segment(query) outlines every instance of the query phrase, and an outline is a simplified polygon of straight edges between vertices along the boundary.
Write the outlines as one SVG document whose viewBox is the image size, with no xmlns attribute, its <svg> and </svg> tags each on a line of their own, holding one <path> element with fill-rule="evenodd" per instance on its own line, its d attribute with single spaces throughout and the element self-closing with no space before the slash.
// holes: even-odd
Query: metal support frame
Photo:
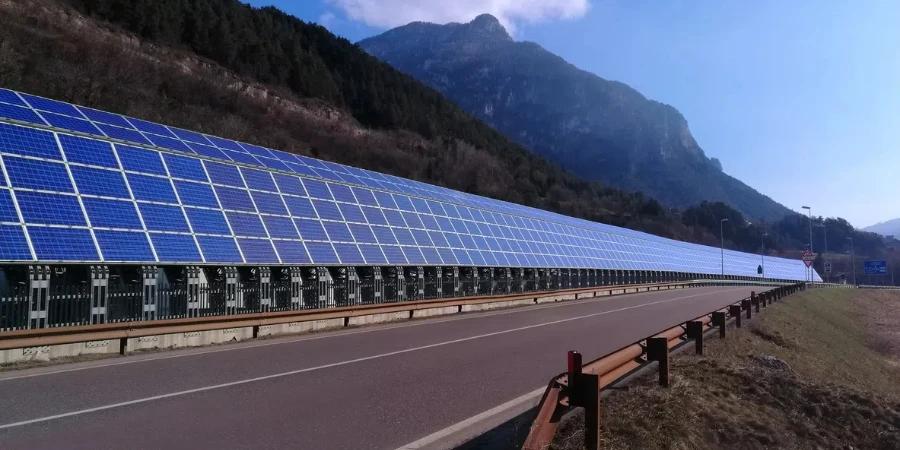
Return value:
<svg viewBox="0 0 900 450">
<path fill-rule="evenodd" d="M 142 320 L 155 320 L 157 315 L 157 292 L 159 268 L 155 266 L 141 266 L 142 290 Z"/>
<path fill-rule="evenodd" d="M 43 328 L 47 327 L 47 320 L 49 301 L 49 292 L 51 273 L 50 266 L 42 265 L 29 266 L 29 284 L 30 290 L 29 294 L 28 319 L 28 328 L 33 329 Z"/>
<path fill-rule="evenodd" d="M 91 324 L 101 324 L 106 323 L 107 313 L 109 278 L 109 267 L 104 265 L 90 265 L 91 283 L 90 303 L 91 305 Z"/>
</svg>

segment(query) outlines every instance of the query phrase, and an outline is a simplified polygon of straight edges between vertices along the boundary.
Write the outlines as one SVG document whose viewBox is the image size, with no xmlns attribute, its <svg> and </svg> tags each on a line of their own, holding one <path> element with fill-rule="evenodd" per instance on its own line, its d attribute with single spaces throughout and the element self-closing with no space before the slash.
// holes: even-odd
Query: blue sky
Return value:
<svg viewBox="0 0 900 450">
<path fill-rule="evenodd" d="M 253 5 L 273 4 L 303 20 L 317 22 L 353 42 L 413 20 L 465 21 L 484 11 L 495 14 L 514 31 L 514 38 L 536 42 L 574 64 L 607 79 L 625 82 L 650 98 L 676 106 L 688 120 L 693 134 L 707 155 L 721 159 L 725 171 L 797 212 L 803 204 L 812 206 L 814 215 L 841 216 L 860 227 L 900 216 L 896 173 L 900 165 L 900 42 L 900 2 L 867 0 L 856 2 L 824 0 L 725 2 L 718 0 L 645 1 L 611 0 L 459 0 L 451 8 L 446 1 L 418 0 L 252 0 Z"/>
</svg>

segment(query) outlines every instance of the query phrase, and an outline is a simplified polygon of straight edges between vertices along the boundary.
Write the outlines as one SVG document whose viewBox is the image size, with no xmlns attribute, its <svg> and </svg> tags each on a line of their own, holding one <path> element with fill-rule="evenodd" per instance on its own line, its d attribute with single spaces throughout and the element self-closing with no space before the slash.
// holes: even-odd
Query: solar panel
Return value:
<svg viewBox="0 0 900 450">
<path fill-rule="evenodd" d="M 717 273 L 721 270 L 718 249 L 680 242 L 468 194 L 405 179 L 282 152 L 29 95 L 25 102 L 14 92 L 0 89 L 0 158 L 11 186 L 0 176 L 0 260 L 32 260 L 25 236 L 36 236 L 35 253 L 52 261 L 190 262 L 268 264 L 402 264 L 612 268 Z M 754 276 L 758 257 L 730 250 L 726 255 L 725 273 Z M 804 270 L 797 260 L 767 259 L 767 271 L 804 279 Z M 92 135 L 93 139 L 47 131 L 46 125 Z M 74 241 L 72 249 L 46 241 L 53 236 Z M 155 147 L 159 150 L 110 143 L 111 139 Z M 86 227 L 85 210 L 95 231 L 55 226 Z M 20 210 L 28 232 L 18 226 Z M 22 126 L 4 122 L 11 120 L 36 124 Z M 238 168 L 232 162 L 257 166 Z M 104 255 L 97 254 L 94 239 Z M 72 195 L 77 189 L 82 199 Z"/>
<path fill-rule="evenodd" d="M 114 200 L 94 198 L 83 198 L 82 201 L 89 220 L 92 226 L 97 227 L 129 229 L 139 230 L 143 229 L 137 211 L 133 202 L 127 201 Z"/>
</svg>

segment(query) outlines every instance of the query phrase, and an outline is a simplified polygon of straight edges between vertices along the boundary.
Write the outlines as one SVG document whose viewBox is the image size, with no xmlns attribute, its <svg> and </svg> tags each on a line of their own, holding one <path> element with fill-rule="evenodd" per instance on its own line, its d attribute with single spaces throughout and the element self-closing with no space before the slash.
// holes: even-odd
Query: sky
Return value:
<svg viewBox="0 0 900 450">
<path fill-rule="evenodd" d="M 720 158 L 726 172 L 795 211 L 804 212 L 800 206 L 811 206 L 813 215 L 845 218 L 859 228 L 900 216 L 899 174 L 900 162 L 900 60 L 900 1 L 867 1 L 817 0 L 732 2 L 717 0 L 478 0 L 250 0 L 254 6 L 273 5 L 308 22 L 315 22 L 354 42 L 412 21 L 465 22 L 484 12 L 499 18 L 516 40 L 534 41 L 579 67 L 604 78 L 627 83 L 649 98 L 676 106 L 688 120 L 693 135 L 708 156 Z"/>
</svg>

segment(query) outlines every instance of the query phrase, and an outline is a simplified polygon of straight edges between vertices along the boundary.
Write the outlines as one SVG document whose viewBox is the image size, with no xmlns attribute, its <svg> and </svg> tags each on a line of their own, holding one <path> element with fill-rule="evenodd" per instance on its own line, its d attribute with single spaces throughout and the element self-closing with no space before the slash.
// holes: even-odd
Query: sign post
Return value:
<svg viewBox="0 0 900 450">
<path fill-rule="evenodd" d="M 802 259 L 807 268 L 808 272 L 808 277 L 809 275 L 808 281 L 813 282 L 814 280 L 813 273 L 811 267 L 815 259 L 815 255 L 808 249 L 803 253 Z"/>
</svg>

